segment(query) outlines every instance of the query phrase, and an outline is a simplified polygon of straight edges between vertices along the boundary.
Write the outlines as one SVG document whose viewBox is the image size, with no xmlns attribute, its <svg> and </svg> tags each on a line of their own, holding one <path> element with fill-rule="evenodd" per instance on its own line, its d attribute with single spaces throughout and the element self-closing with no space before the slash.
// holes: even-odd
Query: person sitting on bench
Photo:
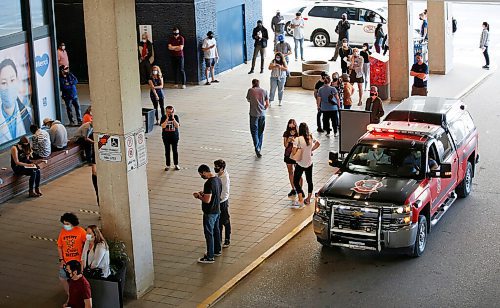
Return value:
<svg viewBox="0 0 500 308">
<path fill-rule="evenodd" d="M 23 136 L 18 143 L 11 148 L 11 165 L 13 172 L 17 175 L 25 175 L 30 177 L 29 182 L 29 197 L 38 197 L 43 196 L 39 188 L 40 180 L 40 170 L 38 166 L 30 161 L 30 158 L 32 154 L 32 150 L 29 141 L 27 137 Z"/>
</svg>

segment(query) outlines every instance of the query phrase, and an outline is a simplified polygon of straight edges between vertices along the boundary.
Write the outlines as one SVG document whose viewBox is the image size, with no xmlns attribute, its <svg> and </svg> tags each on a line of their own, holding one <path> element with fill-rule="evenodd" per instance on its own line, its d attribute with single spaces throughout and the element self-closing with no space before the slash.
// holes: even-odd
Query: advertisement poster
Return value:
<svg viewBox="0 0 500 308">
<path fill-rule="evenodd" d="M 29 127 L 33 121 L 33 117 L 31 99 L 31 90 L 29 78 L 29 69 L 27 43 L 22 45 L 14 46 L 6 49 L 0 50 L 0 145 L 29 133 Z"/>
<path fill-rule="evenodd" d="M 48 117 L 54 119 L 56 118 L 56 105 L 54 91 L 54 77 L 52 68 L 51 45 L 50 38 L 48 37 L 34 41 L 35 59 L 36 79 L 38 94 L 39 123 L 42 123 L 43 119 Z"/>
<path fill-rule="evenodd" d="M 149 41 L 153 42 L 152 31 L 152 26 L 150 25 L 139 25 L 139 38 L 141 38 L 143 34 L 147 34 L 149 39 Z"/>
</svg>

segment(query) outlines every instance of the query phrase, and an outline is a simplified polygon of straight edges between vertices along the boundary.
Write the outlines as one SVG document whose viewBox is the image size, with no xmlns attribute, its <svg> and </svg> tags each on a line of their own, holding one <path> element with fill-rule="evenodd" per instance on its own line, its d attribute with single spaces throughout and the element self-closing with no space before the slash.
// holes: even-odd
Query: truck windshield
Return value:
<svg viewBox="0 0 500 308">
<path fill-rule="evenodd" d="M 422 168 L 422 153 L 420 149 L 412 148 L 404 148 L 386 147 L 379 145 L 367 145 L 359 144 L 349 156 L 345 165 L 349 172 L 367 174 L 375 176 L 404 177 L 402 178 L 420 178 L 425 172 L 425 168 Z"/>
</svg>

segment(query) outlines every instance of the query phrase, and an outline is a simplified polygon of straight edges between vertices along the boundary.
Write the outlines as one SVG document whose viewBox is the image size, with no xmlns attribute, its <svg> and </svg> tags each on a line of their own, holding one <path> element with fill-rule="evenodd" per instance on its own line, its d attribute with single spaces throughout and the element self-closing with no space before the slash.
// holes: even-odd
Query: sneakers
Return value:
<svg viewBox="0 0 500 308">
<path fill-rule="evenodd" d="M 296 196 L 296 191 L 295 190 L 291 190 L 288 194 L 288 197 L 291 197 Z"/>
<path fill-rule="evenodd" d="M 248 74 L 253 74 L 254 72 L 253 68 L 252 70 L 249 71 Z"/>
<path fill-rule="evenodd" d="M 489 70 L 489 65 L 485 65 L 481 68 Z"/>
<path fill-rule="evenodd" d="M 217 80 L 212 80 L 212 83 L 219 83 L 219 81 Z"/>
<path fill-rule="evenodd" d="M 326 135 L 328 138 L 330 136 L 330 132 L 327 132 Z"/>
<path fill-rule="evenodd" d="M 334 137 L 338 137 L 338 133 L 334 133 Z"/>
<path fill-rule="evenodd" d="M 331 61 L 335 62 L 337 60 L 333 57 L 330 59 L 328 60 Z"/>
<path fill-rule="evenodd" d="M 175 170 L 180 170 L 181 169 L 179 165 L 175 165 Z"/>
<path fill-rule="evenodd" d="M 166 171 L 168 171 L 170 168 L 170 166 L 167 166 L 163 169 Z"/>
<path fill-rule="evenodd" d="M 185 89 L 186 87 L 186 85 L 182 85 L 182 89 Z"/>
<path fill-rule="evenodd" d="M 261 151 L 256 151 L 256 156 L 259 158 L 263 157 L 261 156 L 263 155 L 259 152 Z"/>
<path fill-rule="evenodd" d="M 225 240 L 222 246 L 222 248 L 228 248 L 230 245 L 230 241 L 229 240 Z"/>
<path fill-rule="evenodd" d="M 281 106 L 282 106 L 282 101 L 280 99 L 278 105 Z"/>
<path fill-rule="evenodd" d="M 214 254 L 215 257 L 219 257 L 222 256 L 222 251 L 215 253 Z"/>
<path fill-rule="evenodd" d="M 321 128 L 317 128 L 317 132 L 321 133 L 325 131 Z"/>
<path fill-rule="evenodd" d="M 261 74 L 264 72 L 263 67 L 260 71 L 260 75 Z"/>
<path fill-rule="evenodd" d="M 215 262 L 215 259 L 211 258 L 213 259 L 208 258 L 205 254 L 204 256 L 200 258 L 197 260 L 199 264 L 200 263 L 207 264 L 211 264 Z"/>
</svg>

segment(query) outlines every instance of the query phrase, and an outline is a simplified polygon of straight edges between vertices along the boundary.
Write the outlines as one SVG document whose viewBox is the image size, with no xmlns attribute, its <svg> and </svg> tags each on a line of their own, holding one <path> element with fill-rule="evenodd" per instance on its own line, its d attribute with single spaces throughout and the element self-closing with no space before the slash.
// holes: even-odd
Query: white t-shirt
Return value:
<svg viewBox="0 0 500 308">
<path fill-rule="evenodd" d="M 295 18 L 291 20 L 291 25 L 294 25 L 299 27 L 297 27 L 293 28 L 293 35 L 294 39 L 303 39 L 304 37 L 304 28 L 299 26 L 302 26 L 304 26 L 304 21 L 302 18 L 298 19 Z"/>
<path fill-rule="evenodd" d="M 215 47 L 203 52 L 204 53 L 204 58 L 207 59 L 212 59 L 216 57 L 216 47 Z M 205 38 L 202 45 L 202 48 L 207 48 L 213 45 L 217 46 L 216 45 L 216 41 L 215 38 L 209 39 L 210 38 Z"/>
<path fill-rule="evenodd" d="M 311 166 L 313 162 L 312 161 L 312 148 L 313 146 L 316 142 L 316 140 L 311 136 L 309 145 L 307 145 L 305 140 L 303 136 L 300 136 L 294 140 L 293 145 L 294 148 L 301 148 L 302 150 L 302 156 L 301 160 L 295 162 L 299 165 L 304 168 L 307 168 Z"/>
</svg>

